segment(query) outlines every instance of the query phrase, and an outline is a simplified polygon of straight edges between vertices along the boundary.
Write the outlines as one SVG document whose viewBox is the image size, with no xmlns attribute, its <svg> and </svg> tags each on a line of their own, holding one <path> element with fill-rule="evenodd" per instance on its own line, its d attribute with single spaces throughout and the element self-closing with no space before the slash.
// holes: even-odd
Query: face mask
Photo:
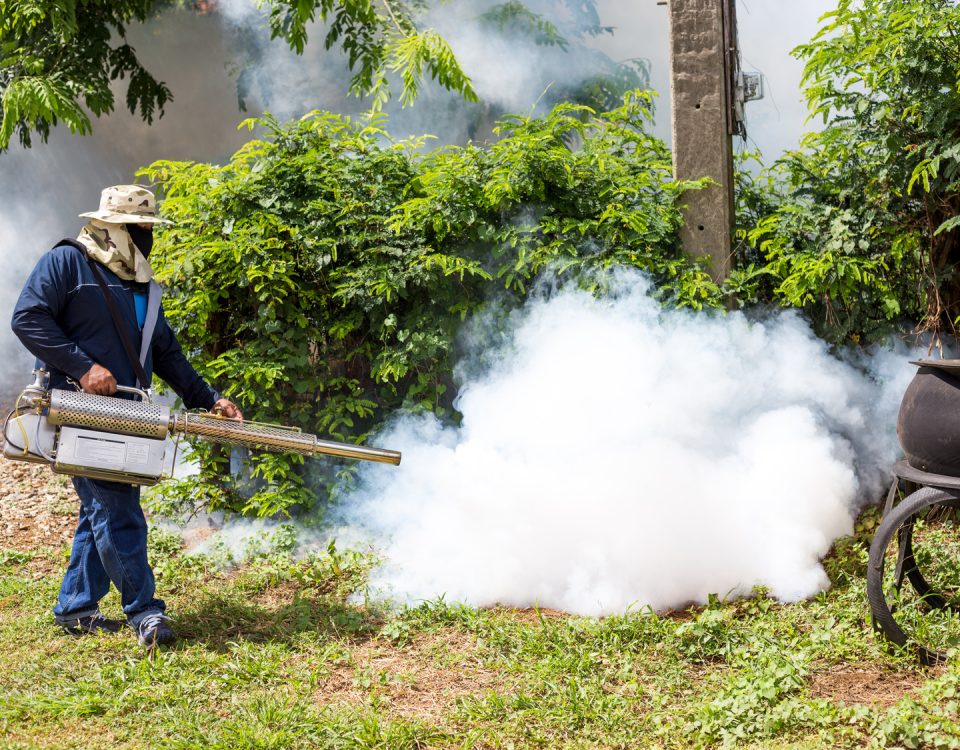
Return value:
<svg viewBox="0 0 960 750">
<path fill-rule="evenodd" d="M 153 243 L 153 231 L 152 227 L 146 229 L 134 224 L 129 224 L 125 227 L 137 248 L 144 257 L 148 259 Z"/>
</svg>

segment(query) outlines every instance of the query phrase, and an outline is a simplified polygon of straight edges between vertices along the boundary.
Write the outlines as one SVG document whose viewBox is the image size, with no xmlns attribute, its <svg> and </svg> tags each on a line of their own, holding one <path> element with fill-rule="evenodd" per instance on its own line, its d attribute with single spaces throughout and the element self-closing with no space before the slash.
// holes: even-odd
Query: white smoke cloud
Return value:
<svg viewBox="0 0 960 750">
<path fill-rule="evenodd" d="M 222 17 L 230 23 L 238 25 L 245 25 L 255 22 L 259 25 L 265 22 L 266 11 L 260 8 L 255 0 L 217 0 L 215 7 Z"/>
<path fill-rule="evenodd" d="M 704 601 L 710 593 L 735 597 L 760 584 L 785 601 L 808 597 L 829 585 L 819 562 L 836 538 L 851 531 L 855 507 L 882 487 L 898 450 L 894 430 L 899 397 L 913 373 L 905 357 L 889 352 L 875 354 L 879 382 L 832 355 L 797 314 L 777 313 L 754 323 L 738 312 L 726 316 L 663 311 L 647 296 L 648 285 L 640 276 L 626 275 L 613 299 L 598 300 L 572 289 L 528 304 L 492 368 L 464 383 L 458 403 L 464 419 L 461 428 L 444 427 L 431 417 L 399 419 L 377 442 L 405 452 L 400 469 L 370 467 L 360 493 L 346 500 L 342 540 L 362 531 L 388 560 L 372 581 L 382 595 L 410 601 L 440 596 L 474 605 L 544 606 L 592 616 L 648 605 L 658 610 Z"/>
<path fill-rule="evenodd" d="M 0 212 L 0 261 L 0 298 L 11 303 L 4 306 L 0 323 L 0 350 L 6 356 L 0 357 L 0 401 L 12 399 L 17 389 L 26 385 L 29 379 L 32 360 L 27 352 L 19 346 L 9 327 L 13 304 L 26 277 L 31 257 L 35 258 L 39 256 L 29 247 L 24 227 L 34 225 L 31 219 L 24 210 L 13 210 L 9 207 Z"/>
<path fill-rule="evenodd" d="M 562 51 L 558 56 L 556 48 L 541 47 L 495 32 L 492 28 L 479 25 L 476 16 L 464 18 L 454 14 L 454 9 L 448 6 L 446 16 L 439 19 L 443 35 L 451 45 L 460 63 L 469 76 L 481 101 L 499 104 L 510 112 L 526 112 L 542 93 L 546 84 L 558 78 L 580 80 L 583 76 L 574 59 L 564 59 Z"/>
<path fill-rule="evenodd" d="M 482 105 L 467 103 L 457 94 L 444 89 L 427 75 L 414 107 L 404 107 L 399 100 L 401 81 L 393 74 L 391 84 L 394 98 L 385 105 L 391 134 L 398 138 L 428 134 L 437 137 L 434 146 L 492 139 L 491 129 L 501 113 L 543 112 L 546 91 L 573 88 L 598 73 L 597 45 L 563 47 L 537 44 L 527 33 L 484 21 L 484 14 L 498 4 L 497 0 L 455 0 L 434 4 L 418 21 L 422 29 L 436 29 L 452 48 L 462 68 L 471 79 Z M 241 34 L 253 64 L 245 73 L 245 81 L 258 101 L 268 110 L 282 118 L 297 117 L 318 107 L 354 116 L 365 113 L 370 101 L 347 95 L 352 75 L 338 46 L 326 51 L 321 41 L 327 31 L 321 22 L 308 25 L 309 42 L 303 55 L 296 55 L 283 40 L 271 40 L 262 14 L 252 0 L 229 0 L 216 6 L 228 28 Z M 562 3 L 540 0 L 529 0 L 527 6 L 564 30 L 570 23 Z M 572 42 L 578 37 L 578 29 L 565 29 Z M 644 57 L 641 41 L 631 57 Z"/>
</svg>

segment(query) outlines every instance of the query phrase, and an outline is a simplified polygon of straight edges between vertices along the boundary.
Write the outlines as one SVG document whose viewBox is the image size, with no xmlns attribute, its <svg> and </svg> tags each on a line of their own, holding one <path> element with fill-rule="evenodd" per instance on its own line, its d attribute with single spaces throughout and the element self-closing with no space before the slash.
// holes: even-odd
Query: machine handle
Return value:
<svg viewBox="0 0 960 750">
<path fill-rule="evenodd" d="M 139 388 L 117 385 L 115 389 L 119 392 L 124 392 L 140 396 L 142 402 L 152 403 L 152 399 L 149 392 Z"/>
<path fill-rule="evenodd" d="M 132 387 L 117 385 L 115 390 L 119 392 L 124 392 L 139 396 L 142 402 L 148 403 L 152 403 L 152 398 L 150 392 L 136 387 Z M 77 391 L 81 393 L 87 393 L 79 383 L 68 376 L 67 381 L 74 386 Z"/>
</svg>

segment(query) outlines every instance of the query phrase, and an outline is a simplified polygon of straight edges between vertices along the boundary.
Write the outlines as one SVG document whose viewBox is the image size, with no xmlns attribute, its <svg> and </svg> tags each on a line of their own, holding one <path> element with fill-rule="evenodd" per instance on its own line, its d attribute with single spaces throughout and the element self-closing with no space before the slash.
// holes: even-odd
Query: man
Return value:
<svg viewBox="0 0 960 750">
<path fill-rule="evenodd" d="M 123 185 L 103 190 L 99 210 L 79 215 L 90 220 L 75 242 L 64 240 L 42 257 L 28 279 L 14 310 L 12 328 L 26 348 L 48 367 L 51 388 L 82 388 L 85 392 L 113 396 L 118 385 L 137 386 L 137 368 L 127 351 L 141 351 L 142 373 L 149 380 L 155 372 L 175 390 L 188 408 L 219 409 L 227 417 L 243 419 L 239 409 L 212 389 L 189 364 L 159 305 L 159 294 L 148 259 L 152 245 L 154 224 L 171 223 L 157 217 L 155 195 L 143 187 Z M 98 604 L 113 582 L 119 591 L 127 623 L 137 632 L 141 644 L 150 647 L 176 640 L 163 601 L 155 597 L 154 577 L 147 559 L 147 530 L 137 486 L 78 477 L 72 481 L 80 499 L 79 518 L 68 567 L 53 611 L 56 622 L 72 635 L 119 630 L 124 623 L 101 616 Z M 105 296 L 104 283 L 120 319 L 115 322 Z M 116 324 L 126 331 L 126 347 Z M 155 301 L 149 304 L 151 284 Z"/>
</svg>

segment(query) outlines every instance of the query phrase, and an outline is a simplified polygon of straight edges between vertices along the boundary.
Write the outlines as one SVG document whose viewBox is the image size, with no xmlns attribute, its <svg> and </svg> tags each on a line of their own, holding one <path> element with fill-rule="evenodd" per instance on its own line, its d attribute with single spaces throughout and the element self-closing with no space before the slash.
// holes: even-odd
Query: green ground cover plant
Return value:
<svg viewBox="0 0 960 750">
<path fill-rule="evenodd" d="M 291 535 L 283 531 L 232 565 L 214 543 L 203 556 L 184 553 L 180 536 L 154 528 L 149 539 L 157 576 L 183 639 L 177 646 L 146 656 L 130 633 L 82 638 L 64 636 L 52 625 L 49 610 L 57 577 L 37 573 L 63 565 L 65 549 L 4 550 L 0 562 L 0 748 L 68 747 L 247 748 L 680 748 L 703 747 L 774 748 L 951 748 L 960 746 L 958 716 L 959 666 L 921 669 L 909 654 L 890 653 L 874 638 L 867 617 L 862 569 L 875 512 L 871 510 L 826 562 L 835 588 L 809 601 L 782 605 L 758 590 L 752 598 L 729 604 L 716 596 L 705 606 L 657 615 L 643 609 L 597 620 L 544 610 L 476 609 L 441 600 L 394 608 L 363 599 L 370 558 L 331 547 L 293 556 Z M 115 592 L 104 606 L 108 615 L 120 614 Z M 957 533 L 951 520 L 942 533 Z M 951 565 L 960 565 L 951 546 Z"/>
</svg>

